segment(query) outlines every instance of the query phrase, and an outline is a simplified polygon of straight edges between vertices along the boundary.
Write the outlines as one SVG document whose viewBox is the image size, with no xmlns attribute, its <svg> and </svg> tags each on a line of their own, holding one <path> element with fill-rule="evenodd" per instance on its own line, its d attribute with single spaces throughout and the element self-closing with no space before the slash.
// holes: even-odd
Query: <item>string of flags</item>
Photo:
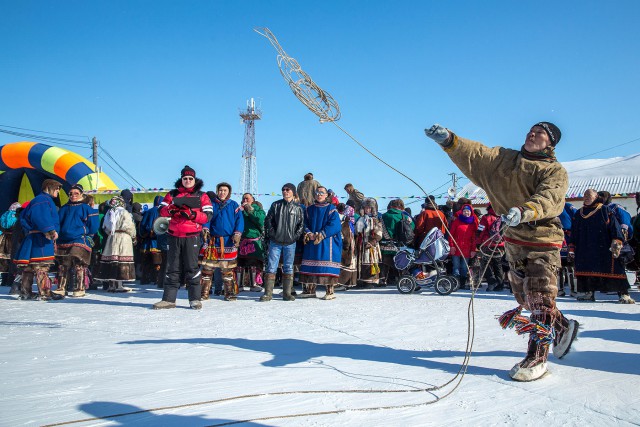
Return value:
<svg viewBox="0 0 640 427">
<path fill-rule="evenodd" d="M 151 188 L 147 189 L 135 188 L 128 188 L 133 193 L 161 193 L 170 191 L 172 189 L 158 188 Z M 422 195 L 410 195 L 406 196 L 366 196 L 376 199 L 423 199 L 426 197 Z M 85 194 L 119 194 L 122 190 L 121 188 L 116 190 L 86 190 Z M 252 193 L 256 198 L 261 196 L 270 197 L 282 197 L 282 194 L 277 192 L 272 192 L 268 193 Z M 480 199 L 484 199 L 487 197 L 480 197 L 473 195 L 471 196 L 467 193 L 463 195 L 458 193 L 457 197 L 464 197 L 471 200 Z M 634 197 L 637 193 L 618 193 L 611 196 L 613 197 Z M 573 193 L 565 197 L 569 198 L 581 198 L 585 195 L 582 193 Z M 448 193 L 442 193 L 440 194 L 434 194 L 435 198 L 448 198 Z M 237 192 L 233 192 L 232 195 L 241 196 L 245 193 Z M 342 196 L 334 195 L 339 199 L 348 199 L 348 196 Z"/>
<path fill-rule="evenodd" d="M 170 189 L 158 188 L 141 189 L 139 188 L 128 188 L 133 194 L 140 193 L 161 193 L 170 191 Z M 412 195 L 407 196 L 366 196 L 378 199 L 424 199 L 426 196 Z M 84 194 L 119 194 L 123 189 L 118 189 L 116 190 L 86 190 Z M 266 196 L 267 197 L 282 197 L 282 194 L 278 192 L 272 192 L 268 193 L 252 193 L 254 197 Z M 233 192 L 230 194 L 237 196 L 241 196 L 245 193 L 237 192 Z M 445 193 L 434 195 L 434 197 L 438 198 L 448 195 Z M 339 199 L 348 199 L 348 196 L 342 196 L 334 195 Z"/>
</svg>

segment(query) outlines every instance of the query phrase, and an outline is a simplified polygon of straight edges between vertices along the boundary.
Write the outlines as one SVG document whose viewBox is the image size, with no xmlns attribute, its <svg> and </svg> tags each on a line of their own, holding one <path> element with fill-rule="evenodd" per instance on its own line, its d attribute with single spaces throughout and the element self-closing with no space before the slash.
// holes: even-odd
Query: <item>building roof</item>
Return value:
<svg viewBox="0 0 640 427">
<path fill-rule="evenodd" d="M 566 195 L 567 199 L 582 198 L 585 190 L 591 188 L 601 191 L 607 191 L 613 195 L 625 196 L 640 192 L 640 153 L 624 157 L 618 157 L 607 159 L 597 159 L 562 162 L 569 175 L 569 187 Z M 471 199 L 474 204 L 485 204 L 489 202 L 485 191 L 472 183 L 468 183 L 457 193 L 457 197 L 466 197 Z"/>
</svg>

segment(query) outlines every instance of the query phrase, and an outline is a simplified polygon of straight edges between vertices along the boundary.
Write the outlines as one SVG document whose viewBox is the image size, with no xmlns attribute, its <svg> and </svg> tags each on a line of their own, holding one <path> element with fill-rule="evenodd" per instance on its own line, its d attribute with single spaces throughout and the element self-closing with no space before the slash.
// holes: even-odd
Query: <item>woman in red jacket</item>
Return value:
<svg viewBox="0 0 640 427">
<path fill-rule="evenodd" d="M 458 280 L 462 289 L 465 286 L 468 279 L 468 267 L 469 259 L 475 256 L 476 248 L 476 233 L 479 222 L 477 217 L 474 213 L 471 205 L 465 204 L 457 214 L 450 228 L 450 235 L 449 240 L 453 266 L 453 274 Z"/>
</svg>

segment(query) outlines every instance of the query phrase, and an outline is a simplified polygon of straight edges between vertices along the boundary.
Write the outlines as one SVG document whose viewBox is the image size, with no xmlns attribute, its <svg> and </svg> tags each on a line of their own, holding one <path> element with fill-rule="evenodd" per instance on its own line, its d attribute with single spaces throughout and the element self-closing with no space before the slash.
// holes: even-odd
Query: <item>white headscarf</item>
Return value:
<svg viewBox="0 0 640 427">
<path fill-rule="evenodd" d="M 126 213 L 126 209 L 122 207 L 114 207 L 109 210 L 105 216 L 103 225 L 103 229 L 110 235 L 114 234 L 117 226 L 121 220 L 122 216 Z"/>
</svg>

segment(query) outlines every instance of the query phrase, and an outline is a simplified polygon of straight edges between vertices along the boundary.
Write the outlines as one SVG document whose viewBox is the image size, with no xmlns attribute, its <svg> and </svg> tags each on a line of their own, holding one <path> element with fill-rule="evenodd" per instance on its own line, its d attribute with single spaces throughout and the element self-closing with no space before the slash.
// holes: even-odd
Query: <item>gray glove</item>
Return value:
<svg viewBox="0 0 640 427">
<path fill-rule="evenodd" d="M 520 209 L 516 207 L 512 207 L 509 211 L 507 215 L 502 215 L 502 219 L 508 226 L 513 227 L 514 227 L 520 224 L 522 217 L 522 213 Z"/>
<path fill-rule="evenodd" d="M 448 139 L 449 139 L 450 135 L 449 131 L 445 128 L 438 124 L 434 124 L 430 129 L 425 129 L 426 136 L 432 139 L 436 142 L 442 146 L 445 146 Z"/>
</svg>

